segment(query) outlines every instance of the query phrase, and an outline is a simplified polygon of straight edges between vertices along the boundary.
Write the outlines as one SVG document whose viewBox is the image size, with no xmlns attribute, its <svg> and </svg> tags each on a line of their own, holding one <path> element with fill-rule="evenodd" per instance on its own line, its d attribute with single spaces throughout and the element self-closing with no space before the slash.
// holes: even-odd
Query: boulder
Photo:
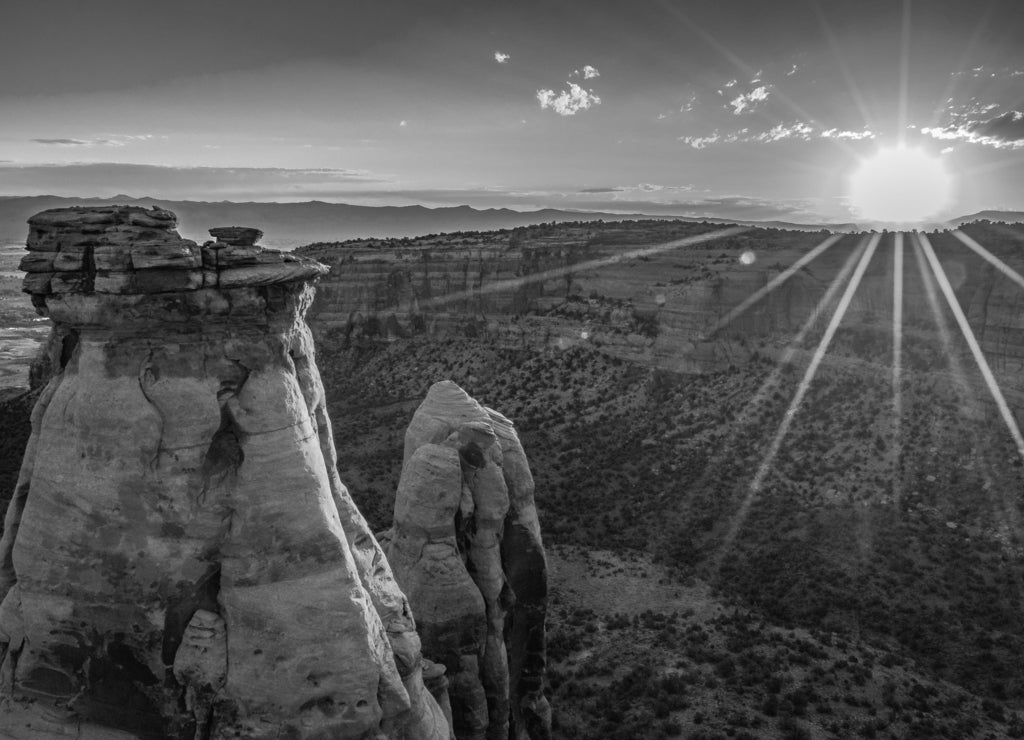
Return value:
<svg viewBox="0 0 1024 740">
<path fill-rule="evenodd" d="M 229 227 L 217 227 L 209 230 L 210 235 L 216 239 L 218 244 L 237 246 L 252 246 L 263 236 L 263 232 L 258 229 L 246 227 L 231 226 Z"/>
</svg>

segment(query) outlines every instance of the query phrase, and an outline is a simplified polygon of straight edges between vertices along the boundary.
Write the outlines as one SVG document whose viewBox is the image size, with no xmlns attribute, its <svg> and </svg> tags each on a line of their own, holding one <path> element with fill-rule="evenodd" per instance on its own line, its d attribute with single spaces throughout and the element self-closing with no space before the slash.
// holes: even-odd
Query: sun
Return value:
<svg viewBox="0 0 1024 740">
<path fill-rule="evenodd" d="M 876 221 L 897 224 L 919 223 L 939 213 L 950 201 L 953 188 L 953 178 L 946 170 L 941 160 L 920 149 L 899 146 L 891 148 L 882 148 L 867 159 L 861 160 L 860 165 L 850 178 L 849 196 L 852 207 L 860 217 Z"/>
</svg>

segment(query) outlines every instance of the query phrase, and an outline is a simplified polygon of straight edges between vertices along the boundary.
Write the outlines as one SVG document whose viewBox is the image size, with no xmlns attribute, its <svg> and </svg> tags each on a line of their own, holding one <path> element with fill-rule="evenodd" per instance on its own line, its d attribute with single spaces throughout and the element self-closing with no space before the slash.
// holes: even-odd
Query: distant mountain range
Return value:
<svg viewBox="0 0 1024 740">
<path fill-rule="evenodd" d="M 1024 223 L 1024 211 L 1010 211 L 984 210 L 973 214 L 959 217 L 948 221 L 947 225 L 958 226 L 965 223 L 985 220 L 994 222 L 1017 223 Z"/>
<path fill-rule="evenodd" d="M 625 213 L 617 213 L 545 209 L 530 211 L 506 209 L 478 209 L 468 206 L 429 208 L 422 206 L 365 206 L 313 201 L 296 203 L 175 201 L 119 195 L 108 198 L 71 198 L 45 195 L 24 197 L 0 195 L 0 240 L 9 243 L 23 243 L 27 233 L 26 219 L 44 209 L 81 205 L 122 204 L 155 205 L 177 213 L 181 235 L 202 242 L 209 238 L 207 232 L 210 227 L 231 225 L 252 226 L 264 231 L 263 245 L 287 249 L 319 241 L 332 242 L 358 238 L 411 237 L 434 233 L 495 230 L 550 222 L 640 219 L 671 219 L 807 231 L 827 230 L 847 232 L 869 227 L 851 223 L 804 223 Z M 1024 212 L 983 211 L 946 222 L 951 225 L 984 219 L 995 221 L 1024 221 Z"/>
<path fill-rule="evenodd" d="M 467 206 L 429 208 L 422 206 L 365 206 L 315 201 L 295 203 L 257 202 L 238 203 L 226 201 L 216 202 L 177 201 L 118 195 L 109 198 L 69 198 L 54 196 L 0 197 L 0 239 L 13 243 L 23 242 L 27 233 L 26 219 L 44 209 L 81 205 L 122 204 L 154 205 L 174 211 L 179 217 L 179 234 L 201 242 L 208 239 L 207 229 L 217 226 L 233 225 L 252 226 L 264 231 L 263 246 L 288 248 L 320 241 L 330 242 L 358 238 L 411 237 L 434 233 L 495 230 L 551 222 L 639 219 L 676 219 L 694 222 L 704 221 L 799 230 L 856 230 L 856 224 L 800 224 L 777 221 L 765 222 L 628 213 L 616 213 L 545 209 L 530 211 L 506 209 L 478 209 Z"/>
</svg>

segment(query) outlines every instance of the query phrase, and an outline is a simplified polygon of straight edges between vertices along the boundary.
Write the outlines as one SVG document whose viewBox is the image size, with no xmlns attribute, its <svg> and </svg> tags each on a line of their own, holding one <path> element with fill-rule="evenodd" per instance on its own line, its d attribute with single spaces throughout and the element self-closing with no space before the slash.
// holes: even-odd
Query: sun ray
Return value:
<svg viewBox="0 0 1024 740">
<path fill-rule="evenodd" d="M 898 140 L 901 147 L 905 142 L 905 135 L 907 124 L 908 90 L 910 43 L 911 15 L 911 0 L 903 0 L 902 11 L 901 45 L 900 64 L 898 118 Z"/>
<path fill-rule="evenodd" d="M 983 353 L 979 343 L 958 301 L 942 266 L 938 259 L 930 242 L 925 234 L 918 234 L 918 239 L 930 266 L 973 356 L 975 361 L 1004 421 L 1022 459 L 1024 461 L 1024 440 L 1013 414 Z"/>
<path fill-rule="evenodd" d="M 952 232 L 962 243 L 988 262 L 1010 279 L 1024 289 L 1024 278 L 1018 273 L 964 232 L 960 230 L 956 230 Z"/>
<path fill-rule="evenodd" d="M 749 296 L 720 319 L 714 325 L 704 336 L 711 337 L 734 320 L 767 295 L 779 287 L 794 274 L 842 238 L 843 234 L 833 234 L 824 240 L 810 251 L 801 257 L 788 268 L 773 278 L 769 282 Z"/>
<path fill-rule="evenodd" d="M 903 333 L 903 300 L 904 286 L 903 282 L 904 250 L 904 233 L 898 232 L 894 235 L 893 254 L 893 356 L 892 375 L 893 397 L 893 426 L 894 470 L 892 478 L 892 492 L 894 502 L 898 505 L 901 496 L 900 473 L 900 463 L 902 452 L 902 423 L 903 403 L 901 382 Z"/>
<path fill-rule="evenodd" d="M 734 423 L 730 424 L 730 432 L 729 439 L 734 441 L 751 422 L 753 414 L 758 410 L 778 384 L 784 369 L 793 362 L 807 335 L 817 324 L 858 262 L 868 242 L 864 239 L 851 253 L 797 333 L 787 344 L 785 349 L 777 360 L 771 372 L 744 406 Z M 732 449 L 734 445 L 730 442 L 720 446 L 724 450 Z"/>
<path fill-rule="evenodd" d="M 845 58 L 841 51 L 837 40 L 821 9 L 819 0 L 813 0 L 811 4 L 820 26 L 828 41 L 852 99 L 860 114 L 862 123 L 873 131 L 877 130 L 877 126 L 866 105 L 863 95 L 852 74 Z"/>
<path fill-rule="evenodd" d="M 811 384 L 834 336 L 853 298 L 880 240 L 880 235 L 874 234 L 869 239 L 866 247 L 862 251 L 855 270 L 846 288 L 818 345 L 765 455 L 748 488 L 748 492 L 733 518 L 717 554 L 714 567 L 716 571 L 731 548 L 739 531 L 745 522 L 750 509 L 758 495 Z"/>
<path fill-rule="evenodd" d="M 574 273 L 599 268 L 629 260 L 636 259 L 735 235 L 748 231 L 751 227 L 735 226 L 668 242 L 658 245 L 633 249 L 617 254 L 567 265 L 519 277 L 502 280 L 478 287 L 464 290 L 433 298 L 422 300 L 414 298 L 399 305 L 396 310 L 402 312 L 432 308 L 483 295 L 517 288 L 521 286 L 544 281 Z"/>
<path fill-rule="evenodd" d="M 926 298 L 939 334 L 943 354 L 946 359 L 962 404 L 972 416 L 980 416 L 982 409 L 981 402 L 969 381 L 958 352 L 954 345 L 951 332 L 939 302 L 936 281 L 928 267 L 919 241 L 913 241 L 912 245 L 918 272 L 925 289 Z M 994 484 L 989 466 L 986 460 L 982 473 L 987 488 L 991 489 Z M 982 447 L 975 428 L 971 426 L 974 447 L 978 449 Z"/>
</svg>

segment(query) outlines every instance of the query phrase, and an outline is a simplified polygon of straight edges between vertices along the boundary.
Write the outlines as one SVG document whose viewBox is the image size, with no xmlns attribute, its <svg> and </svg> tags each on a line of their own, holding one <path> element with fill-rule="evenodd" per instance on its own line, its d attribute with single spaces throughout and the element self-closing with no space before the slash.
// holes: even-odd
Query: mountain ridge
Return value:
<svg viewBox="0 0 1024 740">
<path fill-rule="evenodd" d="M 855 231 L 861 227 L 853 223 L 798 223 L 640 213 L 618 213 L 549 208 L 527 211 L 504 208 L 476 208 L 468 205 L 448 206 L 433 208 L 422 205 L 394 206 L 366 206 L 315 200 L 296 203 L 248 201 L 179 201 L 119 194 L 108 198 L 73 198 L 49 195 L 0 197 L 0 238 L 18 244 L 24 237 L 26 219 L 33 214 L 47 208 L 119 204 L 155 206 L 175 212 L 179 219 L 179 231 L 184 237 L 204 242 L 207 228 L 220 225 L 258 223 L 265 234 L 263 245 L 286 249 L 318 241 L 341 241 L 358 238 L 413 237 L 426 234 L 472 230 L 487 231 L 558 221 L 637 220 L 673 220 L 694 223 L 734 224 L 807 231 Z"/>
</svg>

